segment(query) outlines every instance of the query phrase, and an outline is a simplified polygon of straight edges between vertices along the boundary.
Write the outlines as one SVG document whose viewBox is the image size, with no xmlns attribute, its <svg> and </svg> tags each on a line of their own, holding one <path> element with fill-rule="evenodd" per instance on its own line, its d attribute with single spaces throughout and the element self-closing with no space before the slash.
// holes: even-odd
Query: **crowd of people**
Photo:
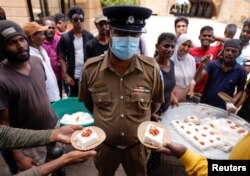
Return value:
<svg viewBox="0 0 250 176">
<path fill-rule="evenodd" d="M 236 113 L 241 117 L 250 122 L 249 74 L 250 70 L 250 20 L 246 20 L 243 24 L 239 39 L 233 39 L 237 29 L 236 24 L 229 24 L 225 29 L 225 37 L 214 36 L 214 28 L 208 25 L 201 28 L 199 36 L 200 46 L 194 46 L 192 39 L 187 33 L 189 21 L 187 17 L 177 17 L 174 23 L 176 34 L 165 32 L 160 34 L 155 45 L 155 53 L 154 58 L 143 55 L 148 52 L 144 48 L 146 41 L 141 35 L 146 32 L 145 26 L 146 20 L 152 15 L 152 10 L 144 7 L 132 6 L 112 6 L 104 8 L 102 13 L 98 13 L 94 21 L 98 33 L 95 37 L 85 29 L 83 24 L 85 15 L 82 8 L 75 6 L 68 10 L 67 18 L 72 24 L 72 29 L 67 29 L 67 21 L 65 16 L 59 13 L 49 17 L 44 17 L 40 23 L 34 22 L 25 23 L 22 27 L 12 21 L 7 20 L 3 9 L 0 9 L 0 98 L 0 132 L 1 138 L 0 175 L 20 174 L 27 175 L 46 175 L 52 172 L 58 175 L 65 175 L 64 166 L 73 163 L 86 161 L 89 157 L 94 156 L 94 162 L 100 176 L 113 176 L 121 163 L 126 174 L 130 176 L 145 175 L 156 167 L 155 162 L 159 161 L 159 154 L 154 152 L 140 143 L 137 134 L 137 129 L 140 123 L 150 120 L 159 122 L 169 106 L 188 101 L 192 97 L 196 97 L 200 102 L 226 110 L 231 113 Z M 69 135 L 81 127 L 71 126 L 59 128 L 59 121 L 50 104 L 61 99 L 63 91 L 70 97 L 77 97 L 95 117 L 95 125 L 103 129 L 107 137 L 105 141 L 93 151 L 84 152 L 76 151 L 64 154 L 64 147 L 61 143 L 69 143 Z M 192 156 L 203 163 L 194 161 L 194 165 L 201 164 L 205 167 L 194 167 L 190 174 L 197 173 L 196 168 L 202 168 L 200 172 L 205 173 L 207 164 L 205 159 L 193 153 L 180 144 L 165 144 L 158 152 L 172 154 L 180 158 L 184 165 L 188 167 L 185 162 L 185 158 Z M 235 146 L 230 159 L 250 159 L 249 151 L 245 156 L 236 154 L 242 144 Z M 225 102 L 218 96 L 218 92 L 224 92 L 233 98 L 234 102 Z M 248 146 L 247 139 L 249 135 L 240 142 Z M 21 128 L 28 130 L 16 129 Z"/>
</svg>

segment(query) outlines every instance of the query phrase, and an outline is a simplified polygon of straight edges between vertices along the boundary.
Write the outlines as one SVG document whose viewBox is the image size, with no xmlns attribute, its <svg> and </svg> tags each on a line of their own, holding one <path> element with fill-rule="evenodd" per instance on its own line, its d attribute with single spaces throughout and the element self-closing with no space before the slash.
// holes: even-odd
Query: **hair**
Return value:
<svg viewBox="0 0 250 176">
<path fill-rule="evenodd" d="M 243 24 L 243 28 L 247 26 L 249 29 L 250 27 L 250 19 L 246 20 Z"/>
<path fill-rule="evenodd" d="M 75 14 L 79 14 L 83 15 L 84 18 L 84 13 L 83 9 L 82 9 L 79 7 L 75 6 L 70 9 L 69 10 L 67 14 L 68 18 L 71 19 L 73 18 L 71 17 Z"/>
<path fill-rule="evenodd" d="M 49 17 L 45 17 L 42 21 L 42 24 L 45 25 L 45 21 L 47 21 L 47 20 L 55 22 L 54 18 L 50 16 Z"/>
<path fill-rule="evenodd" d="M 188 27 L 189 22 L 188 18 L 180 16 L 181 17 L 177 17 L 174 22 L 175 28 L 176 28 L 177 23 L 181 21 L 182 21 L 187 24 Z"/>
<path fill-rule="evenodd" d="M 54 15 L 54 19 L 55 23 L 58 23 L 60 20 L 65 21 L 66 21 L 65 15 L 61 13 L 57 13 Z"/>
<path fill-rule="evenodd" d="M 228 33 L 229 34 L 235 35 L 236 31 L 237 31 L 237 27 L 236 24 L 228 24 L 225 29 L 224 33 Z"/>
<path fill-rule="evenodd" d="M 165 33 L 161 33 L 158 38 L 157 43 L 158 44 L 160 44 L 162 41 L 167 40 L 173 40 L 175 43 L 177 41 L 176 37 L 173 33 L 163 32 Z"/>
<path fill-rule="evenodd" d="M 40 16 L 44 17 L 44 14 L 43 13 L 39 13 L 38 12 L 37 17 L 41 17 Z"/>
<path fill-rule="evenodd" d="M 224 43 L 224 49 L 228 47 L 236 48 L 239 49 L 239 56 L 241 54 L 242 48 L 242 44 L 240 40 L 238 39 L 228 39 L 230 40 L 226 40 Z"/>
<path fill-rule="evenodd" d="M 156 44 L 160 45 L 159 44 L 163 41 L 166 40 L 170 40 L 175 42 L 176 44 L 177 40 L 176 36 L 172 33 L 164 32 L 165 33 L 161 33 L 159 36 Z M 155 50 L 154 57 L 158 55 L 158 52 L 156 51 Z"/>
<path fill-rule="evenodd" d="M 0 20 L 6 20 L 6 15 L 4 10 L 0 5 Z"/>
<path fill-rule="evenodd" d="M 212 31 L 213 33 L 213 28 L 210 26 L 205 26 L 201 28 L 200 33 L 200 34 L 204 32 L 205 31 Z"/>
</svg>

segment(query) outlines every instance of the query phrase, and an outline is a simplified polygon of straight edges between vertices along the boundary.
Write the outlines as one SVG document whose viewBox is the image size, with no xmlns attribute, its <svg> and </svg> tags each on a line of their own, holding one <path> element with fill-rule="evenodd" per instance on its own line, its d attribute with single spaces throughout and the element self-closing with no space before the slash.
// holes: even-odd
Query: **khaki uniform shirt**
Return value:
<svg viewBox="0 0 250 176">
<path fill-rule="evenodd" d="M 140 123 L 150 120 L 151 114 L 151 101 L 161 103 L 164 101 L 163 90 L 163 84 L 159 72 L 159 68 L 154 59 L 144 56 L 135 55 L 129 67 L 121 77 L 110 63 L 109 52 L 108 54 L 89 59 L 84 66 L 81 83 L 80 82 L 79 100 L 84 102 L 88 106 L 93 104 L 93 113 L 95 121 L 95 125 L 103 129 L 107 135 L 105 143 L 115 146 L 119 145 L 124 146 L 129 146 L 139 142 L 137 135 L 137 129 Z"/>
</svg>

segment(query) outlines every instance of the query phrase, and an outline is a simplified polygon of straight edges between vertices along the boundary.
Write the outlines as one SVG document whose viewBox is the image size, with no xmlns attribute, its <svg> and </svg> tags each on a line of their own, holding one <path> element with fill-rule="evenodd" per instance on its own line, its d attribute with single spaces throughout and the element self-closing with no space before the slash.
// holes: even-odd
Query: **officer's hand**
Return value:
<svg viewBox="0 0 250 176">
<path fill-rule="evenodd" d="M 166 143 L 168 144 L 164 144 L 162 148 L 161 148 L 156 151 L 169 155 L 173 155 L 179 158 L 180 157 L 184 154 L 187 149 L 185 146 L 179 143 Z"/>
<path fill-rule="evenodd" d="M 52 130 L 50 138 L 50 142 L 61 142 L 67 144 L 71 143 L 70 142 L 70 138 L 74 131 L 79 130 L 80 130 L 84 127 L 80 126 L 72 125 L 66 125 L 68 126 L 64 126 L 60 128 Z"/>
</svg>

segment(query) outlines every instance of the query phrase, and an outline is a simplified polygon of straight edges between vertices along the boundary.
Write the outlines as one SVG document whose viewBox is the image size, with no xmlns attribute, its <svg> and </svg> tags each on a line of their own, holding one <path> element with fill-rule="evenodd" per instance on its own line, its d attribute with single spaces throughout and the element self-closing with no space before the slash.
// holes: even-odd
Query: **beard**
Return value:
<svg viewBox="0 0 250 176">
<path fill-rule="evenodd" d="M 51 41 L 54 37 L 55 33 L 53 32 L 47 32 L 46 35 L 46 37 L 50 39 Z"/>
<path fill-rule="evenodd" d="M 103 36 L 107 36 L 108 32 L 107 30 L 101 30 L 100 32 L 99 30 L 99 35 Z"/>
<path fill-rule="evenodd" d="M 235 65 L 236 61 L 233 61 L 227 62 L 222 59 L 222 63 L 226 66 L 229 67 L 233 67 Z"/>
<path fill-rule="evenodd" d="M 13 63 L 22 63 L 29 60 L 30 56 L 29 51 L 29 49 L 24 49 L 15 54 L 9 52 L 5 52 L 4 54 L 6 57 L 6 59 Z M 24 52 L 24 50 L 27 54 L 24 55 L 20 53 Z"/>
<path fill-rule="evenodd" d="M 248 43 L 249 41 L 249 39 L 244 37 L 243 37 L 240 36 L 239 38 L 241 42 L 243 45 Z"/>
</svg>

